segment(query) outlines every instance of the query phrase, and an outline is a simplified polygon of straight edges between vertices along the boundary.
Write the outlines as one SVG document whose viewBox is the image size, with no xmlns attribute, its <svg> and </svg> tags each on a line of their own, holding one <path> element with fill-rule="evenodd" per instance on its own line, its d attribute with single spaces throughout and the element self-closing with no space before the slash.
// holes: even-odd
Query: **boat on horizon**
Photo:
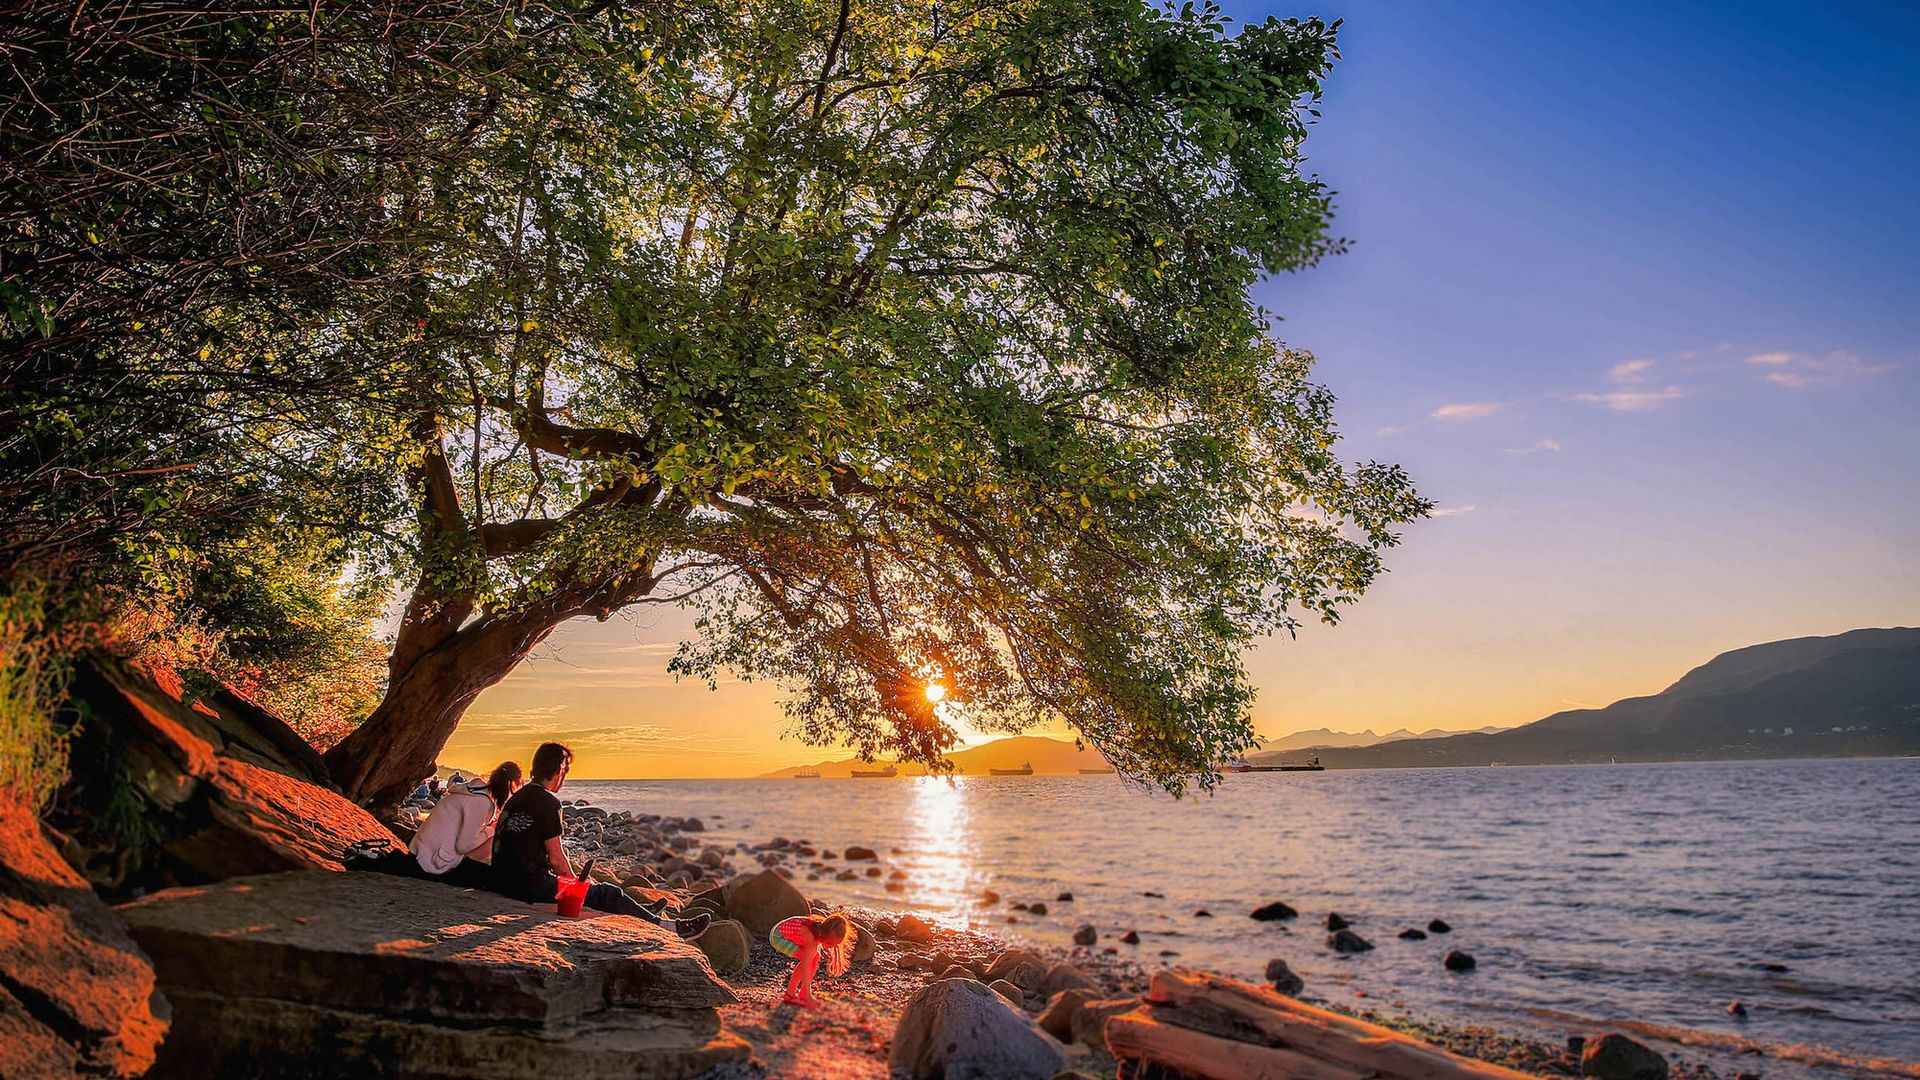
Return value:
<svg viewBox="0 0 1920 1080">
<path fill-rule="evenodd" d="M 1105 767 L 1103 768 L 1081 768 L 1077 770 L 1080 775 L 1105 775 L 1112 774 L 1116 771 L 1111 767 Z"/>
<path fill-rule="evenodd" d="M 1034 772 L 1030 762 L 1026 762 L 1018 769 L 1004 769 L 996 768 L 990 769 L 990 774 L 994 776 L 1031 776 Z"/>
<path fill-rule="evenodd" d="M 878 770 L 868 770 L 854 769 L 851 773 L 852 778 L 892 778 L 898 776 L 898 770 L 896 766 L 890 765 L 884 769 Z"/>
</svg>

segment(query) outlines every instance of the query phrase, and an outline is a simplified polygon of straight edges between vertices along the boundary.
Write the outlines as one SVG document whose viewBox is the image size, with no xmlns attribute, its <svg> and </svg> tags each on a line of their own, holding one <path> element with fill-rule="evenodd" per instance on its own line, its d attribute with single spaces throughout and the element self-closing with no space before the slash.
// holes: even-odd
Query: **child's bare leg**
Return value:
<svg viewBox="0 0 1920 1080">
<path fill-rule="evenodd" d="M 813 947 L 801 954 L 801 963 L 795 967 L 795 974 L 800 977 L 801 994 L 794 1001 L 811 1009 L 820 1004 L 820 999 L 814 996 L 814 972 L 820 971 L 820 949 Z"/>
<path fill-rule="evenodd" d="M 804 1004 L 809 996 L 809 986 L 818 958 L 817 946 L 803 946 L 801 950 L 789 979 L 783 1001 L 795 1004 Z"/>
<path fill-rule="evenodd" d="M 821 1003 L 812 992 L 812 986 L 820 961 L 819 950 L 815 948 L 808 951 L 803 963 L 804 973 L 801 983 L 800 1003 L 808 1007 L 818 1007 Z"/>
</svg>

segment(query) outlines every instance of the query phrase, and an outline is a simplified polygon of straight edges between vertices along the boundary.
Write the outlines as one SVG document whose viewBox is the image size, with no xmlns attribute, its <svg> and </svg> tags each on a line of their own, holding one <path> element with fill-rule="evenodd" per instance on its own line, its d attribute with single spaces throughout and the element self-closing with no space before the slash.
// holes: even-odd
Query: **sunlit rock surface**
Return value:
<svg viewBox="0 0 1920 1080">
<path fill-rule="evenodd" d="M 202 882 L 282 870 L 339 869 L 343 849 L 358 840 L 398 847 L 398 840 L 369 814 L 328 787 L 318 756 L 277 718 L 222 688 L 199 700 L 186 693 L 177 675 L 97 653 L 79 667 L 72 688 L 73 700 L 91 717 L 74 752 L 76 779 L 69 799 L 79 852 L 95 885 L 104 889 Z M 137 816 L 143 832 L 138 839 L 102 830 L 105 819 Z M 95 802 L 121 800 L 119 816 Z"/>
<path fill-rule="evenodd" d="M 149 951 L 175 1013 L 174 1033 L 162 1048 L 155 1076 L 392 1076 L 502 1078 L 690 1077 L 748 1056 L 748 1044 L 722 1029 L 715 1007 L 736 1000 L 697 948 L 642 920 L 613 916 L 575 920 L 484 892 L 376 874 L 305 872 L 250 877 L 157 893 L 119 909 L 135 938 Z"/>
<path fill-rule="evenodd" d="M 154 969 L 112 913 L 55 850 L 34 816 L 11 803 L 0 802 L 0 1075 L 11 1080 L 82 1076 L 137 1077 L 151 1065 L 166 1030 L 167 1003 L 156 991 Z"/>
</svg>

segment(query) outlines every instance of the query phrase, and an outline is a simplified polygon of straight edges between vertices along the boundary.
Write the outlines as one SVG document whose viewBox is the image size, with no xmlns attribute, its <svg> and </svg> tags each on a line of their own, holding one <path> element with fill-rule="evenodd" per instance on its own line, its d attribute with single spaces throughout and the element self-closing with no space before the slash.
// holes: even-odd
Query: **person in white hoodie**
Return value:
<svg viewBox="0 0 1920 1080">
<path fill-rule="evenodd" d="M 487 887 L 496 822 L 501 808 L 524 783 L 520 766 L 509 760 L 494 769 L 485 784 L 451 785 L 413 837 L 411 850 L 422 877 L 464 887 Z"/>
</svg>

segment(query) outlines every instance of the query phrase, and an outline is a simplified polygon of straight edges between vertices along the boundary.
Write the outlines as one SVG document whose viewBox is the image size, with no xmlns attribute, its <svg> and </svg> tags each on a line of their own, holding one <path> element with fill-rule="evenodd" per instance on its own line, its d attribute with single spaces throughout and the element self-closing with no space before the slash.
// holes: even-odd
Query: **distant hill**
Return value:
<svg viewBox="0 0 1920 1080">
<path fill-rule="evenodd" d="M 968 775 L 987 775 L 993 768 L 1018 768 L 1030 762 L 1036 774 L 1073 774 L 1082 768 L 1105 768 L 1104 758 L 1091 749 L 1077 750 L 1072 742 L 1037 736 L 1018 736 L 997 740 L 950 754 L 949 758 Z M 792 767 L 764 774 L 771 778 L 791 777 L 802 768 L 810 767 L 818 770 L 824 778 L 849 777 L 853 769 L 876 769 L 885 767 L 884 761 L 866 765 L 853 757 L 834 761 L 821 762 L 811 766 Z M 901 775 L 918 775 L 924 771 L 919 766 L 904 766 L 900 768 Z"/>
<path fill-rule="evenodd" d="M 1444 737 L 1463 733 L 1459 731 L 1435 728 L 1419 733 L 1403 728 L 1381 735 L 1369 729 L 1358 732 L 1342 732 L 1324 728 L 1317 728 L 1293 733 L 1282 737 L 1261 739 L 1261 752 L 1249 755 L 1249 759 L 1280 751 L 1325 747 L 1346 747 L 1369 746 L 1400 739 Z M 1482 734 L 1507 730 L 1499 726 L 1488 726 L 1472 730 Z"/>
<path fill-rule="evenodd" d="M 1564 711 L 1504 732 L 1396 740 L 1367 747 L 1328 748 L 1319 752 L 1323 764 L 1338 768 L 1574 763 L 1819 756 L 1870 756 L 1920 753 L 1920 628 L 1887 628 L 1773 642 L 1728 652 L 1700 665 L 1658 694 L 1621 700 L 1604 708 Z"/>
</svg>

